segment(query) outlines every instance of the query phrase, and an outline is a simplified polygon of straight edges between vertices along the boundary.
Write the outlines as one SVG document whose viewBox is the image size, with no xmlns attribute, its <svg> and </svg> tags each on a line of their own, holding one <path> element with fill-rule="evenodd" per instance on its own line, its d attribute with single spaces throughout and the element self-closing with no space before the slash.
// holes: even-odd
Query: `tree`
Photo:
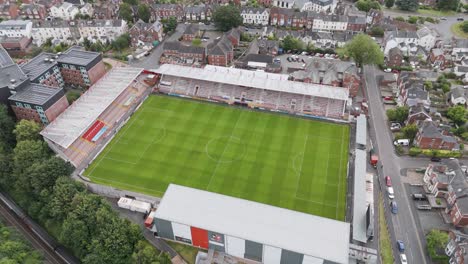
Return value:
<svg viewBox="0 0 468 264">
<path fill-rule="evenodd" d="M 375 9 L 380 10 L 381 8 L 380 4 L 377 1 L 373 0 L 358 0 L 356 3 L 356 7 L 361 11 L 367 12 L 371 9 Z"/>
<path fill-rule="evenodd" d="M 41 138 L 39 132 L 41 131 L 41 127 L 36 122 L 28 120 L 23 119 L 17 124 L 15 129 L 13 131 L 16 137 L 16 141 L 18 142 L 26 140 L 40 140 Z"/>
<path fill-rule="evenodd" d="M 424 84 L 425 89 L 429 91 L 433 89 L 433 85 L 431 81 L 425 81 Z"/>
<path fill-rule="evenodd" d="M 402 128 L 401 132 L 403 133 L 404 137 L 410 140 L 410 142 L 413 142 L 414 138 L 415 138 L 418 131 L 418 126 L 417 128 L 416 124 L 411 124 L 413 125 L 408 125 Z"/>
<path fill-rule="evenodd" d="M 448 109 L 447 113 L 447 117 L 451 120 L 456 124 L 460 126 L 461 125 L 462 125 L 467 121 L 466 117 L 467 115 L 467 111 L 463 106 L 457 105 L 458 106 L 453 106 Z"/>
<path fill-rule="evenodd" d="M 135 6 L 133 5 L 138 5 L 139 0 L 123 0 L 123 2 L 129 5 Z"/>
<path fill-rule="evenodd" d="M 416 16 L 410 16 L 408 19 L 408 23 L 412 24 L 416 24 L 418 20 L 418 17 Z"/>
<path fill-rule="evenodd" d="M 139 264 L 151 264 L 156 263 L 163 264 L 167 264 L 171 263 L 169 258 L 167 254 L 162 254 L 159 257 L 159 253 L 151 246 L 146 242 L 144 241 L 138 241 L 138 242 L 135 247 L 134 252 L 132 255 L 132 263 Z"/>
<path fill-rule="evenodd" d="M 442 1 L 437 1 L 437 8 L 443 10 L 450 10 L 457 11 L 458 8 L 460 4 L 460 0 L 444 0 Z"/>
<path fill-rule="evenodd" d="M 151 15 L 151 12 L 149 6 L 145 4 L 141 4 L 139 5 L 138 6 L 138 17 L 144 21 L 144 22 L 148 23 L 150 19 Z"/>
<path fill-rule="evenodd" d="M 374 26 L 371 28 L 370 35 L 378 37 L 383 37 L 384 35 L 384 31 L 382 27 L 378 26 Z"/>
<path fill-rule="evenodd" d="M 12 118 L 8 115 L 7 109 L 5 105 L 0 105 L 0 147 L 1 145 L 5 152 L 6 151 L 13 148 L 15 141 L 15 137 L 13 133 L 13 132 L 15 125 Z"/>
<path fill-rule="evenodd" d="M 131 42 L 131 39 L 129 34 L 128 33 L 124 33 L 115 39 L 112 43 L 112 48 L 118 51 L 121 51 L 129 47 Z"/>
<path fill-rule="evenodd" d="M 395 0 L 385 0 L 385 6 L 388 8 L 392 8 L 394 6 L 395 2 Z"/>
<path fill-rule="evenodd" d="M 42 141 L 23 140 L 23 141 L 18 142 L 13 152 L 13 162 L 14 174 L 18 177 L 22 177 L 22 175 L 30 166 L 36 162 L 42 161 L 46 157 L 48 156 L 49 152 L 48 148 L 44 142 Z"/>
<path fill-rule="evenodd" d="M 228 5 L 226 6 L 221 6 L 215 9 L 215 10 L 212 15 L 212 20 L 214 21 L 215 25 L 218 29 L 219 30 L 223 31 L 227 31 L 233 28 L 237 27 L 241 25 L 243 20 L 241 16 L 240 15 L 240 11 L 236 6 L 232 5 Z"/>
<path fill-rule="evenodd" d="M 84 192 L 86 190 L 84 185 L 67 177 L 61 177 L 57 179 L 55 184 L 53 188 L 52 197 L 48 205 L 49 209 L 48 210 L 50 214 L 55 220 L 62 221 L 66 218 L 67 214 L 71 211 L 71 204 L 76 194 Z"/>
<path fill-rule="evenodd" d="M 281 44 L 283 49 L 286 51 L 291 50 L 303 50 L 304 48 L 304 43 L 300 40 L 297 38 L 292 37 L 294 36 L 288 35 L 283 40 Z"/>
<path fill-rule="evenodd" d="M 382 65 L 384 60 L 384 56 L 379 46 L 370 36 L 363 34 L 359 34 L 354 36 L 352 40 L 346 44 L 345 49 L 345 53 L 347 53 L 359 66 L 371 64 Z"/>
<path fill-rule="evenodd" d="M 396 107 L 395 109 L 391 109 L 387 110 L 387 116 L 390 121 L 394 121 L 396 122 L 403 123 L 407 119 L 409 112 L 409 108 L 405 106 L 401 107 Z"/>
<path fill-rule="evenodd" d="M 162 20 L 164 31 L 165 33 L 174 31 L 176 29 L 177 25 L 177 19 L 175 17 L 171 17 L 167 20 Z"/>
<path fill-rule="evenodd" d="M 415 11 L 418 9 L 419 5 L 419 4 L 418 0 L 396 0 L 396 5 L 399 9 L 407 11 Z"/>
<path fill-rule="evenodd" d="M 468 33 L 468 21 L 463 21 L 465 22 L 461 23 L 460 28 L 461 28 L 463 32 Z"/>
<path fill-rule="evenodd" d="M 122 3 L 119 8 L 119 17 L 123 19 L 128 22 L 133 22 L 133 12 L 131 7 L 132 6 L 127 3 Z"/>
<path fill-rule="evenodd" d="M 24 242 L 19 232 L 14 229 L 7 227 L 3 226 L 3 224 L 0 224 L 0 254 L 1 258 L 0 263 L 5 264 L 12 264 L 23 263 L 36 264 L 43 263 L 43 259 L 41 255 L 36 251 L 31 248 L 28 244 Z"/>
<path fill-rule="evenodd" d="M 192 45 L 198 47 L 200 47 L 202 43 L 201 39 L 197 38 L 194 38 L 192 41 Z"/>
<path fill-rule="evenodd" d="M 445 257 L 446 262 L 439 262 L 442 263 L 446 263 L 448 262 L 448 258 L 445 254 L 442 256 L 437 253 L 440 252 L 444 252 L 444 250 L 448 242 L 449 238 L 447 233 L 442 231 L 433 229 L 426 235 L 427 247 L 429 254 L 434 261 L 439 260 L 440 260 Z"/>
</svg>

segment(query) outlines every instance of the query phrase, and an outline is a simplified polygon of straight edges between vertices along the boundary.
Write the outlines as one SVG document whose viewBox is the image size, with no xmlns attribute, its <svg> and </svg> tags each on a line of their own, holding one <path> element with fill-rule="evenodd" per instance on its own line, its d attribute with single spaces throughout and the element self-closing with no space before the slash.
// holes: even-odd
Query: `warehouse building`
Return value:
<svg viewBox="0 0 468 264">
<path fill-rule="evenodd" d="M 350 227 L 349 223 L 329 219 L 281 208 L 191 188 L 170 184 L 153 218 L 153 229 L 159 237 L 180 242 L 204 249 L 211 249 L 236 257 L 265 263 L 294 264 L 343 263 L 348 263 Z"/>
</svg>

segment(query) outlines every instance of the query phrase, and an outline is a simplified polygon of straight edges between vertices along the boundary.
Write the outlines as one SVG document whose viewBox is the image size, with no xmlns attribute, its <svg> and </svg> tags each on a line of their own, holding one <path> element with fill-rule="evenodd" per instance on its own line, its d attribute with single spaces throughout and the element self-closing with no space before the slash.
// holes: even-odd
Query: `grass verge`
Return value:
<svg viewBox="0 0 468 264">
<path fill-rule="evenodd" d="M 203 251 L 203 250 L 190 246 L 175 242 L 169 241 L 165 241 L 176 251 L 177 251 L 179 255 L 181 255 L 184 260 L 189 264 L 193 264 L 195 263 L 195 259 L 198 252 L 199 251 Z"/>
<path fill-rule="evenodd" d="M 394 259 L 392 251 L 391 241 L 386 222 L 384 212 L 384 206 L 383 202 L 382 197 L 380 197 L 379 202 L 379 232 L 380 236 L 379 237 L 380 249 L 382 261 L 383 264 L 392 264 L 394 263 Z"/>
<path fill-rule="evenodd" d="M 451 30 L 454 35 L 461 38 L 468 38 L 468 33 L 464 32 L 461 27 L 461 24 L 464 22 L 459 22 L 461 23 L 456 23 L 451 26 Z"/>
</svg>

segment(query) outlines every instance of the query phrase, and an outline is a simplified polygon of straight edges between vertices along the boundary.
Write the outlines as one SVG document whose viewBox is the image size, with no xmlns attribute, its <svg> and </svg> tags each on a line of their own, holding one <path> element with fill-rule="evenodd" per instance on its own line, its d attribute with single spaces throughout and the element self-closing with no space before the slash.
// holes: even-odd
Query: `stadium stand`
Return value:
<svg viewBox="0 0 468 264">
<path fill-rule="evenodd" d="M 133 108 L 136 107 L 150 90 L 151 86 L 145 82 L 150 74 L 142 72 L 142 69 L 134 68 L 120 67 L 114 68 L 103 77 L 65 111 L 43 130 L 42 129 L 41 134 L 52 149 L 63 158 L 71 163 L 76 167 L 88 158 L 96 150 L 96 146 L 106 138 L 115 132 L 113 128 L 119 127 L 126 119 L 126 115 L 132 114 Z"/>
<path fill-rule="evenodd" d="M 251 107 L 298 114 L 309 115 L 334 119 L 341 119 L 345 118 L 346 103 L 349 96 L 349 89 L 323 85 L 290 81 L 287 75 L 252 71 L 240 69 L 221 67 L 209 65 L 202 69 L 169 64 L 165 64 L 158 69 L 153 71 L 161 75 L 161 81 L 159 87 L 159 92 L 167 94 L 188 96 L 233 104 L 239 103 L 246 104 Z"/>
</svg>

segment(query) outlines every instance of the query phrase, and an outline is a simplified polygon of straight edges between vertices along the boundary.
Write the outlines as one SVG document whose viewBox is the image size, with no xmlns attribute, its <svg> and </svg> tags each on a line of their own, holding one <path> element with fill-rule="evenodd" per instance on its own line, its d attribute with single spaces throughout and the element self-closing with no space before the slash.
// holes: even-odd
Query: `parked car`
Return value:
<svg viewBox="0 0 468 264">
<path fill-rule="evenodd" d="M 391 123 L 391 126 L 390 127 L 391 131 L 399 131 L 401 128 L 401 124 L 399 123 Z"/>
<path fill-rule="evenodd" d="M 431 210 L 431 208 L 430 204 L 419 204 L 415 206 L 417 207 L 416 208 L 420 210 Z"/>
<path fill-rule="evenodd" d="M 458 16 L 457 21 L 464 21 L 464 18 L 463 17 L 459 17 Z"/>
<path fill-rule="evenodd" d="M 414 201 L 415 200 L 427 200 L 427 198 L 425 194 L 420 193 L 416 193 L 412 195 Z"/>
<path fill-rule="evenodd" d="M 390 176 L 385 176 L 385 180 L 386 184 L 387 187 L 391 187 L 392 185 L 391 179 Z"/>
<path fill-rule="evenodd" d="M 445 17 L 441 17 L 440 20 L 447 20 L 447 18 Z"/>
<path fill-rule="evenodd" d="M 397 246 L 398 250 L 402 253 L 404 252 L 405 248 L 403 241 L 399 240 L 397 240 Z"/>
<path fill-rule="evenodd" d="M 392 71 L 391 68 L 387 68 L 383 70 L 384 72 L 389 73 Z"/>
<path fill-rule="evenodd" d="M 397 139 L 399 140 L 395 140 L 394 143 L 395 146 L 399 145 L 404 146 L 409 146 L 409 139 Z"/>
<path fill-rule="evenodd" d="M 398 210 L 398 207 L 396 202 L 394 201 L 393 201 L 390 203 L 391 211 L 393 214 L 397 214 Z"/>
<path fill-rule="evenodd" d="M 392 187 L 388 187 L 387 190 L 388 195 L 389 199 L 394 199 L 394 189 Z"/>
<path fill-rule="evenodd" d="M 292 62 L 292 58 L 291 57 L 287 57 L 287 61 L 290 62 Z"/>
<path fill-rule="evenodd" d="M 441 160 L 441 158 L 437 157 L 431 157 L 431 159 L 429 159 L 433 162 L 440 162 Z"/>
<path fill-rule="evenodd" d="M 402 264 L 408 264 L 407 259 L 405 254 L 400 254 L 400 260 Z"/>
</svg>

